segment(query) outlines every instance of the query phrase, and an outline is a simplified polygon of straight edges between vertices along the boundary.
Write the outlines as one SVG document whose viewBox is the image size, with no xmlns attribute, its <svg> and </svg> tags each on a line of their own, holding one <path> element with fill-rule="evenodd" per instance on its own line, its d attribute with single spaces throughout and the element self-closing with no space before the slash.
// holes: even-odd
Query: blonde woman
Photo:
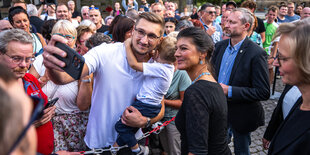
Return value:
<svg viewBox="0 0 310 155">
<path fill-rule="evenodd" d="M 55 152 L 59 150 L 78 151 L 85 150 L 86 146 L 83 140 L 85 134 L 88 117 L 88 111 L 81 111 L 77 106 L 76 102 L 78 91 L 79 85 L 79 81 L 74 81 L 65 85 L 57 85 L 51 81 L 45 72 L 45 67 L 43 64 L 43 57 L 39 56 L 35 62 L 33 63 L 33 67 L 31 67 L 30 72 L 41 81 L 43 86 L 42 89 L 44 92 L 50 99 L 58 97 L 59 99 L 56 104 L 56 113 L 52 120 L 54 129 L 54 136 Z M 54 26 L 52 31 L 52 35 L 57 35 L 63 37 L 67 40 L 67 44 L 70 48 L 74 48 L 77 36 L 77 32 L 75 28 L 72 23 L 66 20 L 59 20 Z"/>
</svg>

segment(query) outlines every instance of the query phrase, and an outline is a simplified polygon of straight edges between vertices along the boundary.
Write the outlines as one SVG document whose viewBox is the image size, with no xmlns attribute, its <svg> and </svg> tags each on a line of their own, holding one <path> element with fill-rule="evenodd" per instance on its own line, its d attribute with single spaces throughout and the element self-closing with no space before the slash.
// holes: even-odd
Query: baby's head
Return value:
<svg viewBox="0 0 310 155">
<path fill-rule="evenodd" d="M 165 62 L 166 63 L 173 63 L 177 60 L 176 59 L 174 55 L 176 51 L 176 45 L 177 41 L 176 38 L 172 37 L 168 37 L 170 36 L 166 37 L 162 40 L 162 41 L 160 45 L 159 45 L 157 49 L 158 51 L 158 55 L 161 61 Z"/>
</svg>

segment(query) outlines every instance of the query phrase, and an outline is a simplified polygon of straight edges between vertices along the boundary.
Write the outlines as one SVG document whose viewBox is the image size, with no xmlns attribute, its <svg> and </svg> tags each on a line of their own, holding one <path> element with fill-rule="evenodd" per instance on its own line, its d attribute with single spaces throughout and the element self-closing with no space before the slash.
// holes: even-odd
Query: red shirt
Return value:
<svg viewBox="0 0 310 155">
<path fill-rule="evenodd" d="M 50 120 L 49 122 L 36 128 L 37 136 L 37 140 L 38 144 L 37 151 L 38 152 L 42 154 L 51 154 L 54 148 L 54 143 L 53 145 L 54 137 L 52 122 Z M 32 74 L 26 73 L 24 77 L 23 78 L 24 87 L 27 94 L 31 96 L 35 96 L 41 98 L 43 98 L 45 101 L 44 105 L 46 105 L 48 101 L 48 99 L 47 97 L 41 89 L 41 88 L 38 81 Z"/>
</svg>

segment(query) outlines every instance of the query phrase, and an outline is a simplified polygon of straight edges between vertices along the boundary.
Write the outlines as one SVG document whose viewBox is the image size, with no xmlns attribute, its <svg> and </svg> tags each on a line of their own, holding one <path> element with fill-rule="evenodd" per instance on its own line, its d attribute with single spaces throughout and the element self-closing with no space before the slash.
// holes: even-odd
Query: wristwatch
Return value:
<svg viewBox="0 0 310 155">
<path fill-rule="evenodd" d="M 90 83 L 91 82 L 91 78 L 87 78 L 89 79 L 82 79 L 81 82 Z"/>
<path fill-rule="evenodd" d="M 145 126 L 145 128 L 147 128 L 151 126 L 151 119 L 149 117 L 145 117 L 147 118 L 147 122 Z"/>
</svg>

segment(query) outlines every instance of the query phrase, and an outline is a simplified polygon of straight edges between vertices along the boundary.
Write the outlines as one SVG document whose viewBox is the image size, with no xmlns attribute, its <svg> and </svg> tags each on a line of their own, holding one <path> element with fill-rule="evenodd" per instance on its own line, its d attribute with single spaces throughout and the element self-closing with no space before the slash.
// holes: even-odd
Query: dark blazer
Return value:
<svg viewBox="0 0 310 155">
<path fill-rule="evenodd" d="M 284 98 L 287 93 L 293 86 L 289 85 L 286 85 L 278 101 L 277 105 L 272 114 L 272 116 L 264 134 L 264 136 L 263 136 L 266 140 L 271 141 L 277 130 L 283 121 L 284 121 L 282 109 L 283 101 Z M 292 111 L 301 105 L 302 98 L 300 97 L 294 105 L 290 111 L 290 112 L 287 117 L 291 114 L 291 110 Z"/>
<path fill-rule="evenodd" d="M 261 100 L 265 100 L 269 99 L 270 93 L 269 76 L 267 62 L 267 55 L 265 51 L 259 46 L 246 37 L 238 52 L 233 66 L 228 85 L 232 87 L 232 98 L 227 98 L 228 104 L 228 121 L 232 127 L 236 130 L 241 133 L 245 133 L 250 132 L 256 130 L 260 126 L 264 125 L 264 111 L 260 102 Z M 229 43 L 230 39 L 221 41 L 215 44 L 215 50 L 212 57 L 211 62 L 214 68 L 216 81 L 218 78 L 219 72 L 223 55 Z"/>
<path fill-rule="evenodd" d="M 35 26 L 36 29 L 38 33 L 41 33 L 41 28 L 44 22 L 44 21 L 40 19 L 40 18 L 35 16 L 31 16 L 29 20 L 30 20 L 30 23 L 34 26 Z M 35 33 L 34 31 L 33 33 Z"/>
<path fill-rule="evenodd" d="M 310 112 L 308 111 L 302 111 L 300 110 L 300 106 L 298 106 L 292 111 L 290 111 L 290 113 L 280 126 L 276 133 L 275 134 L 270 144 L 268 155 L 309 155 L 310 153 L 310 118 Z"/>
</svg>

